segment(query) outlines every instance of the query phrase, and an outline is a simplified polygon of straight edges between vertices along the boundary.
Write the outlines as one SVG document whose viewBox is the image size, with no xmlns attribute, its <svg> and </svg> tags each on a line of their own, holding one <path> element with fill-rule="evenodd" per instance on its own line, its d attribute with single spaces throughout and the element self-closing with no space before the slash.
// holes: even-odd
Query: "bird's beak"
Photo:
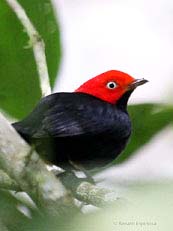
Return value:
<svg viewBox="0 0 173 231">
<path fill-rule="evenodd" d="M 128 85 L 128 90 L 132 90 L 139 86 L 144 84 L 148 82 L 149 82 L 149 81 L 143 78 L 144 79 L 136 79 L 131 83 Z"/>
</svg>

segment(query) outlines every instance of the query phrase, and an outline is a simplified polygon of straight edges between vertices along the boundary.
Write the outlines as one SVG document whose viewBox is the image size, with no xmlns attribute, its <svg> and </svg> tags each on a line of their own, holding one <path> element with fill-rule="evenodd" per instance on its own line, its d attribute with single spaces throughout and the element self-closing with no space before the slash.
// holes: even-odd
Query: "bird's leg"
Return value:
<svg viewBox="0 0 173 231">
<path fill-rule="evenodd" d="M 75 191 L 78 186 L 82 183 L 83 179 L 77 177 L 73 171 L 73 170 L 68 168 L 68 170 L 66 170 L 63 172 L 57 175 L 57 177 L 59 177 L 64 186 L 68 189 L 72 191 Z"/>
<path fill-rule="evenodd" d="M 85 168 L 81 165 L 77 163 L 70 160 L 69 159 L 69 163 L 73 166 L 75 170 L 81 171 L 85 174 L 87 181 L 93 184 L 95 184 L 95 182 L 93 178 Z"/>
</svg>

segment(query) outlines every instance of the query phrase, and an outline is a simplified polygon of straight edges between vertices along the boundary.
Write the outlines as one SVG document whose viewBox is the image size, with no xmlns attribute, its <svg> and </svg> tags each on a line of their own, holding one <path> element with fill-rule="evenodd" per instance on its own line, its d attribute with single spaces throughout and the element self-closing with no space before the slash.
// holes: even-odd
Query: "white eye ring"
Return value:
<svg viewBox="0 0 173 231">
<path fill-rule="evenodd" d="M 112 89 L 111 90 L 116 88 L 117 86 L 117 84 L 113 81 L 109 81 L 111 82 L 108 82 L 106 86 L 107 86 L 108 89 Z"/>
</svg>

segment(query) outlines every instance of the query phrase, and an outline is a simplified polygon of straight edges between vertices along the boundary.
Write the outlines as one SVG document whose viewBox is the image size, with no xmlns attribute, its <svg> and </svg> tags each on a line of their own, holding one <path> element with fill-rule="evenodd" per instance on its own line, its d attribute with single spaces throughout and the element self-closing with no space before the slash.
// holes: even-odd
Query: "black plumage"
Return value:
<svg viewBox="0 0 173 231">
<path fill-rule="evenodd" d="M 81 164 L 83 166 L 87 169 L 104 166 L 114 160 L 119 155 L 126 145 L 131 133 L 131 124 L 127 109 L 127 102 L 132 91 L 127 91 L 118 101 L 116 104 L 112 104 L 88 94 L 75 92 L 76 93 L 58 93 L 52 94 L 42 99 L 31 113 L 23 120 L 13 124 L 14 127 L 27 142 L 34 145 L 38 153 L 46 160 L 58 166 L 66 168 L 68 166 L 70 161 Z"/>
</svg>

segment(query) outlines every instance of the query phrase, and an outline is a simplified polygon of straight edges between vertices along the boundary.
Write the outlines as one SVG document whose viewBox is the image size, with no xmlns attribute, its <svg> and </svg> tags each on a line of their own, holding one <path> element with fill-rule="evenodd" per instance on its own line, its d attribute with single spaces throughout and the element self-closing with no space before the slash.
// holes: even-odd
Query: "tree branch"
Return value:
<svg viewBox="0 0 173 231">
<path fill-rule="evenodd" d="M 1 188 L 9 190 L 21 191 L 21 190 L 18 184 L 8 176 L 5 172 L 0 169 L 0 188 Z"/>
<path fill-rule="evenodd" d="M 49 79 L 47 64 L 46 65 L 45 47 L 44 42 L 36 29 L 28 17 L 25 11 L 22 7 L 17 1 L 18 0 L 6 0 L 6 1 L 11 8 L 15 13 L 22 24 L 30 39 L 29 45 L 34 48 L 33 49 L 38 72 L 39 75 L 40 85 L 43 97 L 51 93 L 51 91 Z"/>
<path fill-rule="evenodd" d="M 70 172 L 65 172 L 61 177 L 61 181 L 62 181 L 66 188 L 70 189 L 74 197 L 79 200 L 88 204 L 95 205 L 93 206 L 99 207 L 103 207 L 109 204 L 114 202 L 118 199 L 117 195 L 113 190 L 97 186 L 85 180 L 87 179 L 83 178 L 78 178 L 74 173 Z"/>
<path fill-rule="evenodd" d="M 27 192 L 35 202 L 38 205 L 45 207 L 55 213 L 56 213 L 62 210 L 64 211 L 64 208 L 73 206 L 73 198 L 69 196 L 69 195 L 62 184 L 57 177 L 54 176 L 51 172 L 47 170 L 46 166 L 36 153 L 19 135 L 3 116 L 0 113 L 0 160 L 1 168 L 9 177 L 15 181 L 21 190 Z M 3 179 L 7 178 L 9 180 L 7 176 L 4 176 Z M 10 186 L 13 186 L 12 182 Z"/>
<path fill-rule="evenodd" d="M 82 182 L 77 188 L 75 192 L 76 198 L 85 202 L 88 204 L 91 204 L 97 207 L 104 207 L 118 200 L 119 199 L 116 194 L 113 190 L 100 187 L 87 182 Z"/>
</svg>

